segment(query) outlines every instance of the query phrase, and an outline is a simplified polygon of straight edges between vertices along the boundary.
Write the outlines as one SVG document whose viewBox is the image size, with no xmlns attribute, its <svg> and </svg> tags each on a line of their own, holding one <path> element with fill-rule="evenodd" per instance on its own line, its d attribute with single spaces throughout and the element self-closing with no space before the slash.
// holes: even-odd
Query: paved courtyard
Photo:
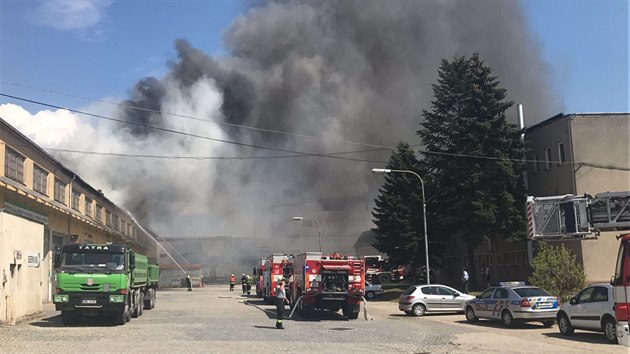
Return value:
<svg viewBox="0 0 630 354">
<path fill-rule="evenodd" d="M 304 320 L 295 315 L 293 319 L 285 320 L 285 330 L 275 330 L 275 308 L 264 304 L 259 299 L 241 297 L 238 292 L 230 293 L 227 286 L 214 285 L 188 292 L 184 288 L 159 291 L 156 307 L 123 326 L 113 326 L 108 321 L 88 319 L 78 325 L 66 327 L 62 325 L 60 317 L 51 305 L 46 305 L 46 311 L 41 319 L 11 327 L 0 327 L 0 352 L 81 352 L 102 353 L 140 351 L 149 353 L 158 352 L 262 352 L 307 352 L 328 353 L 351 352 L 460 353 L 468 352 L 525 353 L 574 353 L 579 352 L 628 353 L 627 348 L 606 344 L 603 335 L 576 331 L 576 335 L 570 338 L 560 337 L 557 327 L 545 328 L 538 324 L 524 325 L 514 329 L 505 329 L 500 324 L 482 320 L 476 324 L 466 324 L 463 315 L 431 315 L 419 318 L 408 317 L 398 311 L 396 302 L 373 301 L 368 304 L 368 315 L 374 319 L 366 321 L 362 312 L 358 320 L 347 320 L 339 314 L 323 313 L 315 319 Z"/>
</svg>

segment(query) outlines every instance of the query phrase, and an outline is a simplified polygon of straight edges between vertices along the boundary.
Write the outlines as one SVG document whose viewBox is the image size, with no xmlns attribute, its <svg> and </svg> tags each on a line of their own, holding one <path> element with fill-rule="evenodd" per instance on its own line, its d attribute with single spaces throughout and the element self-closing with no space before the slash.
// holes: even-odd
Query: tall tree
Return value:
<svg viewBox="0 0 630 354">
<path fill-rule="evenodd" d="M 432 190 L 437 191 L 433 203 L 433 209 L 436 215 L 433 223 L 443 235 L 456 236 L 466 242 L 469 264 L 472 265 L 473 249 L 487 237 L 492 241 L 500 236 L 516 240 L 525 234 L 524 201 L 524 187 L 521 179 L 522 165 L 518 161 L 522 156 L 523 148 L 517 127 L 506 122 L 505 111 L 514 103 L 506 99 L 507 92 L 478 55 L 474 54 L 469 58 L 457 55 L 452 61 L 442 60 L 438 73 L 438 82 L 433 85 L 434 99 L 430 110 L 423 110 L 424 120 L 418 133 L 425 147 L 421 154 L 419 164 L 432 176 Z"/>
<path fill-rule="evenodd" d="M 424 238 L 421 191 L 420 183 L 415 175 L 403 173 L 391 173 L 384 176 L 385 181 L 375 202 L 376 205 L 372 214 L 374 218 L 376 239 L 374 246 L 381 252 L 386 252 L 392 262 L 398 264 L 410 264 L 415 268 L 424 264 Z M 414 152 L 408 143 L 401 142 L 391 156 L 387 165 L 387 169 L 409 170 L 422 175 L 418 168 L 418 162 Z"/>
</svg>

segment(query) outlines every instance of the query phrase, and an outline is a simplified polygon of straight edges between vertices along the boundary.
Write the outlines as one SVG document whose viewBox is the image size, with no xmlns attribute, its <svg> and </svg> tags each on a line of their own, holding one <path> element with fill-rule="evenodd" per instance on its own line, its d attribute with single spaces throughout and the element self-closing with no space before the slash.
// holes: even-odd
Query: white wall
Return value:
<svg viewBox="0 0 630 354">
<path fill-rule="evenodd" d="M 0 323 L 14 324 L 18 320 L 26 316 L 37 313 L 42 311 L 42 287 L 47 287 L 47 281 L 43 273 L 42 264 L 38 267 L 28 267 L 27 262 L 27 255 L 35 253 L 43 254 L 44 225 L 0 211 Z M 12 266 L 15 250 L 22 251 L 22 266 Z"/>
</svg>

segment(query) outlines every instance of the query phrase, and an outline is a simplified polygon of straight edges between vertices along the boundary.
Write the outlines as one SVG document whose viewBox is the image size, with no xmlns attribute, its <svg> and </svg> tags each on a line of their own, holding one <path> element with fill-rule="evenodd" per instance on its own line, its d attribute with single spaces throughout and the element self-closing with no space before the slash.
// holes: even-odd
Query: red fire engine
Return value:
<svg viewBox="0 0 630 354">
<path fill-rule="evenodd" d="M 258 298 L 263 297 L 264 281 L 264 272 L 267 259 L 268 258 L 262 258 L 258 263 L 256 267 L 254 268 L 253 273 L 255 276 L 255 280 L 256 294 Z"/>
<path fill-rule="evenodd" d="M 265 302 L 270 303 L 270 304 L 275 302 L 275 289 L 279 280 L 283 278 L 288 279 L 290 278 L 293 272 L 293 259 L 285 254 L 273 254 L 266 258 L 266 261 L 264 266 L 263 275 L 262 296 Z M 289 285 L 285 285 L 286 288 Z"/>
<path fill-rule="evenodd" d="M 361 299 L 365 291 L 365 261 L 339 255 L 334 253 L 328 256 L 322 256 L 322 252 L 307 252 L 296 256 L 294 263 L 294 276 L 291 285 L 291 304 L 296 304 L 297 300 L 302 297 L 297 305 L 299 314 L 303 317 L 309 317 L 314 309 L 324 309 L 334 311 L 342 309 L 343 315 L 351 319 L 357 319 L 360 309 Z"/>
</svg>

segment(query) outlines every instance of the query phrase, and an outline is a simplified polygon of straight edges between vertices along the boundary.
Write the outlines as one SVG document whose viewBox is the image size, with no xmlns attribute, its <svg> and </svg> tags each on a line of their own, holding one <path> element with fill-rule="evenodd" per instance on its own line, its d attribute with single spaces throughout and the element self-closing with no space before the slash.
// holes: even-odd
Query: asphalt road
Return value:
<svg viewBox="0 0 630 354">
<path fill-rule="evenodd" d="M 211 352 L 215 353 L 236 352 L 308 352 L 327 353 L 352 352 L 461 353 L 474 351 L 478 352 L 517 353 L 564 352 L 568 353 L 583 352 L 628 353 L 627 348 L 605 344 L 602 335 L 576 332 L 575 338 L 567 339 L 559 336 L 555 327 L 550 329 L 537 325 L 526 325 L 516 329 L 504 329 L 498 324 L 482 321 L 477 324 L 465 323 L 463 315 L 436 315 L 419 318 L 408 317 L 398 311 L 396 303 L 377 301 L 368 303 L 368 314 L 374 320 L 365 321 L 363 314 L 356 320 L 349 320 L 336 313 L 321 313 L 317 319 L 303 320 L 296 315 L 284 321 L 285 330 L 275 330 L 275 308 L 255 298 L 244 298 L 237 292 L 230 293 L 227 286 L 211 286 L 188 292 L 184 288 L 159 291 L 156 307 L 123 326 L 115 326 L 104 320 L 88 319 L 78 325 L 63 327 L 60 317 L 49 304 L 42 319 L 10 327 L 0 327 L 0 353 L 29 352 L 82 352 L 101 353 L 141 351 L 149 353 L 158 352 Z"/>
</svg>

